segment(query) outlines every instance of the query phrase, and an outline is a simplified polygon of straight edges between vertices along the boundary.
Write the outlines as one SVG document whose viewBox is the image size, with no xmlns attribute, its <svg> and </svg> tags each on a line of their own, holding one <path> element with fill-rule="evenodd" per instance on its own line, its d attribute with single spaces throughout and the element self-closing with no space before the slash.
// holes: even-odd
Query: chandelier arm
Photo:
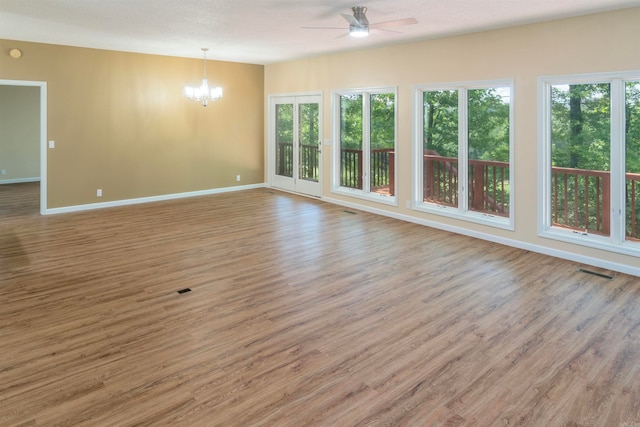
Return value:
<svg viewBox="0 0 640 427">
<path fill-rule="evenodd" d="M 203 77 L 206 78 L 206 55 L 208 48 L 202 48 L 202 49 L 204 53 L 204 57 L 203 64 L 204 62 L 203 68 L 204 74 L 203 72 Z"/>
<path fill-rule="evenodd" d="M 208 101 L 215 101 L 222 98 L 222 88 L 218 87 L 210 88 L 208 84 L 206 72 L 206 64 L 207 60 L 206 55 L 208 48 L 200 48 L 203 52 L 203 78 L 200 87 L 193 87 L 185 86 L 185 94 L 189 100 L 190 99 L 202 102 L 202 104 L 205 108 L 208 104 Z"/>
</svg>

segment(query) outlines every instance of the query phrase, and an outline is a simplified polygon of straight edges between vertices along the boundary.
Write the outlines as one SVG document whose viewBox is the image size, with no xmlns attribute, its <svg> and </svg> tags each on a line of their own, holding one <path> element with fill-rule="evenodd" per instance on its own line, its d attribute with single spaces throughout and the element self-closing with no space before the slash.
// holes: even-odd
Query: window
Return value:
<svg viewBox="0 0 640 427">
<path fill-rule="evenodd" d="M 640 253 L 640 222 L 638 217 L 640 202 L 640 76 L 616 73 L 591 75 L 541 78 L 539 82 L 540 92 L 540 145 L 539 160 L 542 170 L 540 177 L 539 231 L 542 236 L 625 253 Z"/>
<path fill-rule="evenodd" d="M 335 151 L 333 191 L 357 197 L 361 197 L 395 205 L 396 201 L 395 193 L 396 137 L 396 90 L 388 88 L 379 89 L 344 91 L 334 92 L 335 123 L 334 130 L 338 147 Z"/>
<path fill-rule="evenodd" d="M 443 86 L 421 86 L 416 90 L 415 175 L 416 179 L 414 203 L 416 209 L 509 229 L 513 229 L 512 209 L 513 197 L 513 183 L 511 170 L 512 158 L 512 85 L 510 81 L 447 84 Z"/>
</svg>

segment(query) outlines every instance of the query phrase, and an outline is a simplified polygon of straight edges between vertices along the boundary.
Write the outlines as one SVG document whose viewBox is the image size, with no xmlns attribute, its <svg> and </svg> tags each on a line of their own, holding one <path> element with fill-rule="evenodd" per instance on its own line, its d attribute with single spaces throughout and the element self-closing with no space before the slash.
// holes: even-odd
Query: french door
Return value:
<svg viewBox="0 0 640 427">
<path fill-rule="evenodd" d="M 321 95 L 301 95 L 299 96 L 276 96 L 270 97 L 269 138 L 269 160 L 270 180 L 273 187 L 318 197 L 322 195 L 321 186 L 322 141 L 321 128 Z"/>
</svg>

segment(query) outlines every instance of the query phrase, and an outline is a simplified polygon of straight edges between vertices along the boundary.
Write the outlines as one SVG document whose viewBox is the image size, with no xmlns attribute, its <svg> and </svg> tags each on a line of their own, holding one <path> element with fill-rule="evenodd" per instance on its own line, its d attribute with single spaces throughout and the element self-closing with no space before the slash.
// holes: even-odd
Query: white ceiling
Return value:
<svg viewBox="0 0 640 427">
<path fill-rule="evenodd" d="M 258 64 L 266 64 L 327 53 L 477 31 L 636 6 L 640 6 L 640 0 L 0 0 L 0 38 L 123 51 L 198 58 L 202 55 L 200 47 L 209 47 L 208 58 Z M 339 13 L 351 13 L 350 8 L 355 5 L 368 7 L 367 17 L 371 23 L 415 17 L 419 24 L 397 28 L 403 34 L 375 31 L 367 38 L 340 37 L 349 26 Z M 313 30 L 300 28 L 307 26 L 345 27 L 345 30 Z"/>
</svg>

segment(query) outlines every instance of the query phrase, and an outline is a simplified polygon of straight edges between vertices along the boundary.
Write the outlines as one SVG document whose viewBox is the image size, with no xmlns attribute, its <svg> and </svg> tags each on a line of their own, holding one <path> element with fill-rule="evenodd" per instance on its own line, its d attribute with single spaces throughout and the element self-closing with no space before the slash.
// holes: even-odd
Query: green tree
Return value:
<svg viewBox="0 0 640 427">
<path fill-rule="evenodd" d="M 554 166 L 595 170 L 610 170 L 610 84 L 581 84 L 579 85 L 556 85 L 551 88 L 552 136 L 552 161 Z"/>
<path fill-rule="evenodd" d="M 293 104 L 276 104 L 276 141 L 279 143 L 293 143 Z"/>
<path fill-rule="evenodd" d="M 424 151 L 432 150 L 436 152 L 440 155 L 446 157 L 457 157 L 458 149 L 458 94 L 457 90 L 445 90 L 441 91 L 432 91 L 424 92 L 423 97 L 424 124 L 423 131 Z"/>
<path fill-rule="evenodd" d="M 370 123 L 370 141 L 372 149 L 383 148 L 394 148 L 395 142 L 395 94 L 391 93 L 383 94 L 371 94 L 370 99 L 371 116 Z"/>
<path fill-rule="evenodd" d="M 319 104 L 315 103 L 308 104 L 299 104 L 299 116 L 298 131 L 300 143 L 304 145 L 317 145 L 319 141 L 318 117 L 319 113 Z"/>
<path fill-rule="evenodd" d="M 640 173 L 640 82 L 626 82 L 625 134 L 626 150 L 626 168 L 627 172 Z"/>
<path fill-rule="evenodd" d="M 362 94 L 345 94 L 340 97 L 340 144 L 343 149 L 347 149 L 362 150 L 363 125 L 362 118 L 363 113 Z"/>
<path fill-rule="evenodd" d="M 510 95 L 508 91 L 502 88 L 487 88 L 467 90 L 468 104 L 468 143 L 469 159 L 509 162 L 510 114 Z"/>
</svg>

